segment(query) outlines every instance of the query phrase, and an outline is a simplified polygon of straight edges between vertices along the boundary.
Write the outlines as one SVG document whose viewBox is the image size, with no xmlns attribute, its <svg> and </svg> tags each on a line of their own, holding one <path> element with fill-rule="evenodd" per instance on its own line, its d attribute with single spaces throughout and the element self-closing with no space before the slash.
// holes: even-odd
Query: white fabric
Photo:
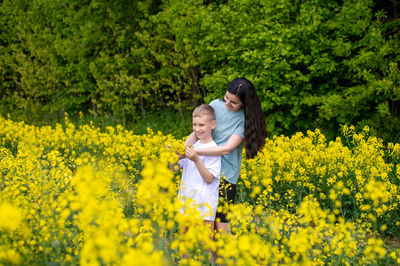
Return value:
<svg viewBox="0 0 400 266">
<path fill-rule="evenodd" d="M 205 166 L 215 178 L 211 184 L 207 184 L 202 177 L 193 161 L 187 158 L 181 159 L 180 164 L 183 169 L 181 181 L 178 196 L 184 203 L 187 197 L 195 201 L 197 208 L 200 212 L 201 217 L 205 220 L 214 221 L 218 203 L 220 177 L 221 161 L 221 156 L 199 156 Z M 217 145 L 214 141 L 204 144 L 197 141 L 193 146 L 194 149 L 212 147 Z M 183 208 L 180 212 L 184 213 Z"/>
</svg>

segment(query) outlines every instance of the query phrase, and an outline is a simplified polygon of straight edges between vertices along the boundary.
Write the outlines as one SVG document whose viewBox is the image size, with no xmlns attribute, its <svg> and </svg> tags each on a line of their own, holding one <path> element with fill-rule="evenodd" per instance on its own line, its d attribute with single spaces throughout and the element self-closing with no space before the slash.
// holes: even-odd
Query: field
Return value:
<svg viewBox="0 0 400 266">
<path fill-rule="evenodd" d="M 341 138 L 328 142 L 319 131 L 310 131 L 305 135 L 299 133 L 289 137 L 280 136 L 268 139 L 265 147 L 255 159 L 243 161 L 236 204 L 231 208 L 232 234 L 216 234 L 217 241 L 209 240 L 207 228 L 201 226 L 201 221 L 194 211 L 189 215 L 179 214 L 180 203 L 176 198 L 180 175 L 169 170 L 168 162 L 176 160 L 175 150 L 183 150 L 183 141 L 172 136 L 149 130 L 147 134 L 136 135 L 120 126 L 108 127 L 103 131 L 90 124 L 74 125 L 66 120 L 65 125 L 35 127 L 0 117 L 0 263 L 8 265 L 72 265 L 173 265 L 179 261 L 183 264 L 200 265 L 208 263 L 208 249 L 219 250 L 218 263 L 225 265 L 321 265 L 326 264 L 343 265 L 366 264 L 394 265 L 400 263 L 400 248 L 394 244 L 400 237 L 400 144 L 383 145 L 381 140 L 369 135 L 367 128 L 357 134 L 352 127 L 345 127 Z M 188 224 L 193 225 L 184 236 L 181 231 Z M 184 253 L 190 253 L 190 259 L 180 259 Z"/>
</svg>

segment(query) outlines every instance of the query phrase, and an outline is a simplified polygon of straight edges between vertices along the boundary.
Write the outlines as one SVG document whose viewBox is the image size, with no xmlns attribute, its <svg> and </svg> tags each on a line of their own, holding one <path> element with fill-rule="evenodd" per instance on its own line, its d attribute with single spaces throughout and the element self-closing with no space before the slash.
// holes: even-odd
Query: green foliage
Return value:
<svg viewBox="0 0 400 266">
<path fill-rule="evenodd" d="M 272 134 L 291 133 L 319 127 L 331 135 L 336 133 L 340 124 L 370 124 L 382 136 L 385 132 L 383 120 L 396 127 L 392 128 L 391 134 L 399 130 L 398 114 L 382 113 L 382 109 L 376 109 L 378 105 L 398 100 L 398 55 L 398 41 L 387 39 L 383 31 L 384 24 L 374 18 L 372 11 L 373 1 L 346 1 L 342 3 L 329 1 L 235 1 L 224 5 L 212 5 L 210 11 L 214 11 L 213 16 L 207 16 L 203 25 L 208 31 L 207 37 L 202 44 L 205 50 L 204 54 L 208 62 L 206 76 L 201 80 L 206 87 L 224 88 L 229 80 L 236 76 L 245 76 L 254 82 L 262 101 L 262 108 L 268 113 L 267 122 L 269 130 Z M 398 21 L 393 27 L 399 26 Z M 389 134 L 383 137 L 389 138 Z"/>
<path fill-rule="evenodd" d="M 2 88 L 12 99 L 5 99 L 13 104 L 8 111 L 15 109 L 24 111 L 14 113 L 18 118 L 35 120 L 42 118 L 44 114 L 58 112 L 62 118 L 64 112 L 76 114 L 79 110 L 99 114 L 109 113 L 121 117 L 136 116 L 135 109 L 132 103 L 136 96 L 138 84 L 132 77 L 137 70 L 138 66 L 131 63 L 139 60 L 131 55 L 131 48 L 137 46 L 137 40 L 132 34 L 132 30 L 138 30 L 137 18 L 132 18 L 131 14 L 139 14 L 137 6 L 128 1 L 120 1 L 113 3 L 106 1 L 87 2 L 75 1 L 45 1 L 3 1 L 1 8 L 5 18 L 11 18 L 5 34 L 9 42 L 6 49 L 1 53 L 1 61 L 4 66 L 10 68 L 9 74 L 2 79 L 10 79 L 14 82 L 11 88 Z"/>
<path fill-rule="evenodd" d="M 65 111 L 75 116 L 80 111 L 94 116 L 105 116 L 122 121 L 123 126 L 145 120 L 153 113 L 162 113 L 169 107 L 179 111 L 180 121 L 191 120 L 187 113 L 196 105 L 222 97 L 228 83 L 234 78 L 244 76 L 254 83 L 267 118 L 268 131 L 273 135 L 286 134 L 320 128 L 329 137 L 334 137 L 342 125 L 351 124 L 361 127 L 369 125 L 373 133 L 389 141 L 398 141 L 400 97 L 399 42 L 399 19 L 388 20 L 388 14 L 376 9 L 373 0 L 324 1 L 320 0 L 295 1 L 271 0 L 208 1 L 195 0 L 91 1 L 15 1 L 7 0 L 0 4 L 0 25 L 1 35 L 0 58 L 1 100 L 0 113 L 11 113 L 15 119 L 34 120 L 62 118 Z"/>
</svg>

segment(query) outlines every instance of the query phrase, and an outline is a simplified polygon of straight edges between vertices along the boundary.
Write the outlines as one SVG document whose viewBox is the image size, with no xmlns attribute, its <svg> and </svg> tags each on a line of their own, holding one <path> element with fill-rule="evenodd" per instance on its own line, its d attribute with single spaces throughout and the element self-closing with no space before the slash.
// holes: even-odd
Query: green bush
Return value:
<svg viewBox="0 0 400 266">
<path fill-rule="evenodd" d="M 399 18 L 388 19 L 391 15 L 379 10 L 380 6 L 371 0 L 324 1 L 320 0 L 296 1 L 271 0 L 209 1 L 192 0 L 99 1 L 8 1 L 1 2 L 0 11 L 1 46 L 0 50 L 1 114 L 10 113 L 15 120 L 35 121 L 61 119 L 65 111 L 75 116 L 79 111 L 89 115 L 112 117 L 124 126 L 147 119 L 151 112 L 159 113 L 168 108 L 178 111 L 181 121 L 189 119 L 188 112 L 199 103 L 222 97 L 229 81 L 238 76 L 244 76 L 254 82 L 267 118 L 268 129 L 272 135 L 287 134 L 319 128 L 330 138 L 335 137 L 341 126 L 351 123 L 359 128 L 369 125 L 372 132 L 387 141 L 398 141 L 400 92 L 399 50 Z"/>
</svg>

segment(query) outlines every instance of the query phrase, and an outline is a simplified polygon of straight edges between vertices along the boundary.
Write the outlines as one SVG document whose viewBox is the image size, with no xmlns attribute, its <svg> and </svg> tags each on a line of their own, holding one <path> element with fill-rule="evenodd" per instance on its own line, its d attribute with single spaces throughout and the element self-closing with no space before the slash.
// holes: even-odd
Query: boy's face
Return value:
<svg viewBox="0 0 400 266">
<path fill-rule="evenodd" d="M 210 115 L 203 115 L 199 116 L 193 117 L 193 121 L 192 123 L 193 127 L 193 131 L 194 131 L 198 139 L 203 140 L 212 140 L 212 136 L 211 134 L 216 125 L 216 121 L 211 119 Z"/>
</svg>

